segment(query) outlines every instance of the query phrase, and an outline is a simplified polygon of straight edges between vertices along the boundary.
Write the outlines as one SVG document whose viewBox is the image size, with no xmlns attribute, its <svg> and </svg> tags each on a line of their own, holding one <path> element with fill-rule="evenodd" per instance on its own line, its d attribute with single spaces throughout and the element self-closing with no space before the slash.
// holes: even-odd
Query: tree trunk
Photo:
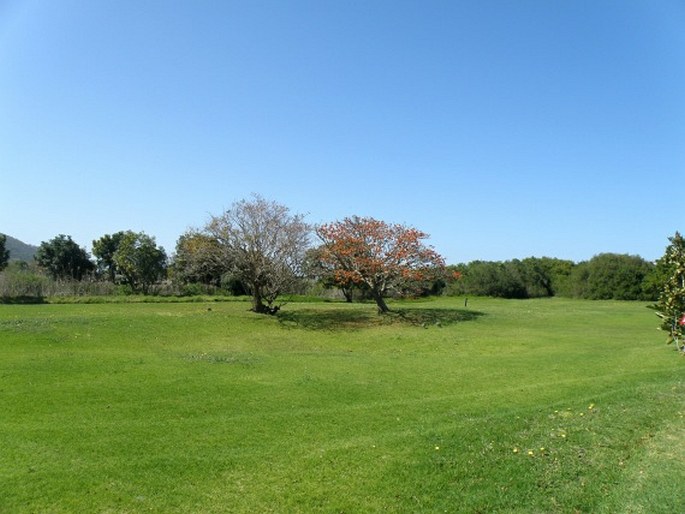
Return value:
<svg viewBox="0 0 685 514">
<path fill-rule="evenodd" d="M 372 296 L 376 303 L 378 307 L 378 314 L 387 314 L 390 310 L 385 302 L 382 294 L 375 290 L 371 291 Z"/>
<path fill-rule="evenodd" d="M 270 304 L 265 304 L 263 297 L 259 288 L 255 288 L 252 297 L 252 311 L 256 313 L 263 314 L 275 315 L 279 311 L 280 307 L 275 305 L 275 307 Z"/>
<path fill-rule="evenodd" d="M 267 307 L 263 302 L 261 291 L 259 286 L 252 286 L 252 311 L 258 313 L 265 313 L 268 311 Z"/>
<path fill-rule="evenodd" d="M 260 299 L 253 297 L 252 302 L 252 311 L 256 312 L 257 313 L 266 313 L 268 310 L 267 306 Z"/>
</svg>

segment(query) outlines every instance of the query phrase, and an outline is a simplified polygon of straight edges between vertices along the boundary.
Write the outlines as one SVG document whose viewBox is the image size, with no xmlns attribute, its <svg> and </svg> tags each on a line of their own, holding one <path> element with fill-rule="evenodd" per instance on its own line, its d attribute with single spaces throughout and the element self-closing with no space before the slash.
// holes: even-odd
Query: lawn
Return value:
<svg viewBox="0 0 685 514">
<path fill-rule="evenodd" d="M 656 329 L 658 318 L 641 303 L 581 301 L 562 299 L 516 301 L 479 299 L 444 299 L 390 304 L 394 315 L 379 318 L 371 304 L 290 303 L 275 317 L 251 314 L 245 302 L 0 305 L 0 512 L 186 513 L 191 512 L 522 512 L 662 513 L 685 512 L 685 407 L 684 361 Z"/>
</svg>

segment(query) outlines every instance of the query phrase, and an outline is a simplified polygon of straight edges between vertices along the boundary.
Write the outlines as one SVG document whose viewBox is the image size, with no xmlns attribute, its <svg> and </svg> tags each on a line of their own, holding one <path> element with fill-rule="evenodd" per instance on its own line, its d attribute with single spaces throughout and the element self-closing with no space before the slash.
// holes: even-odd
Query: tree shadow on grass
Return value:
<svg viewBox="0 0 685 514">
<path fill-rule="evenodd" d="M 368 310 L 332 309 L 299 309 L 295 311 L 281 311 L 276 315 L 279 321 L 283 326 L 315 330 L 355 330 L 377 326 L 398 325 L 420 326 L 425 328 L 446 326 L 462 322 L 472 321 L 484 315 L 484 313 L 465 309 L 444 309 L 406 308 L 394 310 L 384 315 L 377 314 L 375 309 L 369 308 Z"/>
<path fill-rule="evenodd" d="M 283 326 L 316 330 L 360 329 L 380 324 L 378 317 L 373 310 L 366 311 L 360 310 L 338 309 L 314 309 L 307 308 L 295 310 L 280 311 L 276 314 L 278 320 Z"/>
<path fill-rule="evenodd" d="M 397 309 L 390 315 L 395 315 L 403 323 L 415 326 L 420 326 L 427 328 L 430 326 L 437 326 L 437 327 L 450 325 L 462 322 L 472 321 L 480 317 L 485 315 L 485 313 L 466 309 L 454 309 L 422 308 L 406 309 Z"/>
</svg>

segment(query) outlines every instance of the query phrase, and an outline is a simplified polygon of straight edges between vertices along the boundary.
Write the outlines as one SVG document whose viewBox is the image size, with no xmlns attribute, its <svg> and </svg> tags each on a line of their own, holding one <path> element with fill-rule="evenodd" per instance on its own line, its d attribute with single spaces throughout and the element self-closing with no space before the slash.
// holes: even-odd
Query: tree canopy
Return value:
<svg viewBox="0 0 685 514">
<path fill-rule="evenodd" d="M 416 229 L 398 224 L 390 224 L 373 218 L 352 216 L 342 220 L 322 225 L 315 230 L 322 243 L 320 258 L 324 266 L 332 270 L 335 281 L 343 285 L 351 283 L 361 284 L 367 289 L 377 305 L 380 313 L 387 313 L 389 309 L 384 298 L 392 288 L 406 290 L 419 282 L 424 281 L 435 268 L 441 268 L 445 265 L 442 258 L 433 248 L 422 244 L 428 235 Z"/>
<path fill-rule="evenodd" d="M 173 265 L 174 279 L 184 284 L 198 283 L 207 285 L 220 286 L 223 276 L 230 269 L 230 265 L 222 257 L 222 250 L 216 238 L 204 233 L 194 230 L 190 230 L 180 236 L 177 242 Z"/>
<path fill-rule="evenodd" d="M 148 293 L 151 286 L 164 276 L 166 268 L 167 257 L 163 248 L 157 246 L 155 238 L 142 232 L 127 231 L 122 234 L 117 248 L 113 255 L 113 259 L 117 272 L 121 274 L 125 283 L 129 285 L 136 292 Z"/>
<path fill-rule="evenodd" d="M 116 278 L 117 269 L 114 256 L 126 232 L 121 231 L 110 235 L 106 234 L 99 239 L 93 241 L 92 251 L 94 256 L 96 257 L 98 272 L 102 275 L 106 276 L 111 282 L 115 282 Z"/>
<path fill-rule="evenodd" d="M 575 289 L 575 295 L 587 299 L 644 300 L 649 299 L 644 287 L 645 281 L 654 266 L 638 256 L 609 253 L 595 255 L 590 261 L 579 264 L 572 273 Z"/>
<path fill-rule="evenodd" d="M 167 277 L 163 291 L 184 294 L 216 293 L 218 289 L 236 295 L 251 294 L 253 311 L 271 313 L 278 311 L 275 300 L 286 292 L 307 292 L 315 294 L 331 287 L 338 287 L 348 301 L 374 299 L 381 313 L 389 310 L 384 300 L 389 296 L 465 295 L 522 298 L 566 296 L 588 299 L 657 300 L 675 265 L 665 256 L 655 264 L 634 255 L 603 253 L 581 262 L 545 257 L 531 257 L 506 261 L 475 261 L 448 266 L 434 249 L 423 242 L 428 236 L 417 229 L 368 217 L 353 216 L 319 226 L 315 231 L 320 241 L 318 246 L 309 247 L 310 227 L 301 215 L 293 214 L 283 205 L 254 195 L 249 199 L 239 201 L 198 229 L 189 229 L 179 237 L 171 264 L 167 270 L 167 255 L 151 236 L 128 230 L 105 235 L 91 243 L 96 267 L 85 250 L 72 241 L 71 236 L 60 235 L 36 248 L 26 245 L 42 272 L 56 279 L 81 279 L 96 270 L 92 276 L 116 284 L 128 284 L 130 292 L 148 292 L 154 284 Z M 0 233 L 0 271 L 17 258 L 13 238 Z M 670 247 L 673 252 L 683 238 L 676 233 Z"/>
<path fill-rule="evenodd" d="M 244 200 L 234 203 L 231 208 L 218 216 L 213 216 L 205 228 L 205 232 L 212 237 L 221 250 L 222 258 L 233 274 L 241 282 L 252 297 L 252 310 L 259 313 L 274 313 L 280 308 L 274 304 L 279 295 L 293 286 L 302 274 L 302 265 L 309 242 L 310 226 L 304 222 L 304 215 L 291 214 L 288 208 L 273 201 L 268 201 L 257 194 L 250 200 Z"/>
<path fill-rule="evenodd" d="M 98 239 L 93 241 L 93 253 L 97 260 L 98 272 L 112 282 L 126 284 L 135 292 L 148 293 L 152 285 L 165 276 L 167 261 L 167 256 L 164 249 L 156 244 L 155 238 L 144 233 L 128 230 L 105 235 Z"/>
<path fill-rule="evenodd" d="M 37 251 L 35 257 L 36 262 L 54 279 L 71 279 L 80 280 L 95 268 L 90 260 L 87 252 L 72 240 L 71 236 L 61 234 L 47 242 L 42 242 Z"/>
<path fill-rule="evenodd" d="M 449 267 L 459 271 L 463 278 L 449 286 L 448 294 L 459 294 L 478 295 L 508 298 L 527 298 L 557 296 L 568 296 L 589 299 L 645 300 L 656 299 L 654 280 L 654 265 L 638 256 L 604 253 L 577 264 L 571 261 L 546 257 L 529 257 L 521 260 L 515 259 L 503 262 L 477 261 Z"/>
</svg>

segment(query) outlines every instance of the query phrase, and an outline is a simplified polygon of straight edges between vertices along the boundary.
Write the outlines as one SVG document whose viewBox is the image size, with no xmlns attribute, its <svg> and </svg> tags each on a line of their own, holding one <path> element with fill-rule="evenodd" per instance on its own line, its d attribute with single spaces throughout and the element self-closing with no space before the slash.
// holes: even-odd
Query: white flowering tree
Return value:
<svg viewBox="0 0 685 514">
<path fill-rule="evenodd" d="M 309 242 L 310 226 L 304 222 L 303 215 L 291 214 L 287 207 L 265 199 L 255 194 L 252 199 L 239 201 L 220 216 L 213 216 L 205 228 L 206 233 L 215 241 L 227 265 L 232 273 L 252 295 L 252 310 L 258 313 L 275 314 L 281 306 L 273 305 L 278 296 L 292 288 L 302 274 L 301 268 Z"/>
</svg>

